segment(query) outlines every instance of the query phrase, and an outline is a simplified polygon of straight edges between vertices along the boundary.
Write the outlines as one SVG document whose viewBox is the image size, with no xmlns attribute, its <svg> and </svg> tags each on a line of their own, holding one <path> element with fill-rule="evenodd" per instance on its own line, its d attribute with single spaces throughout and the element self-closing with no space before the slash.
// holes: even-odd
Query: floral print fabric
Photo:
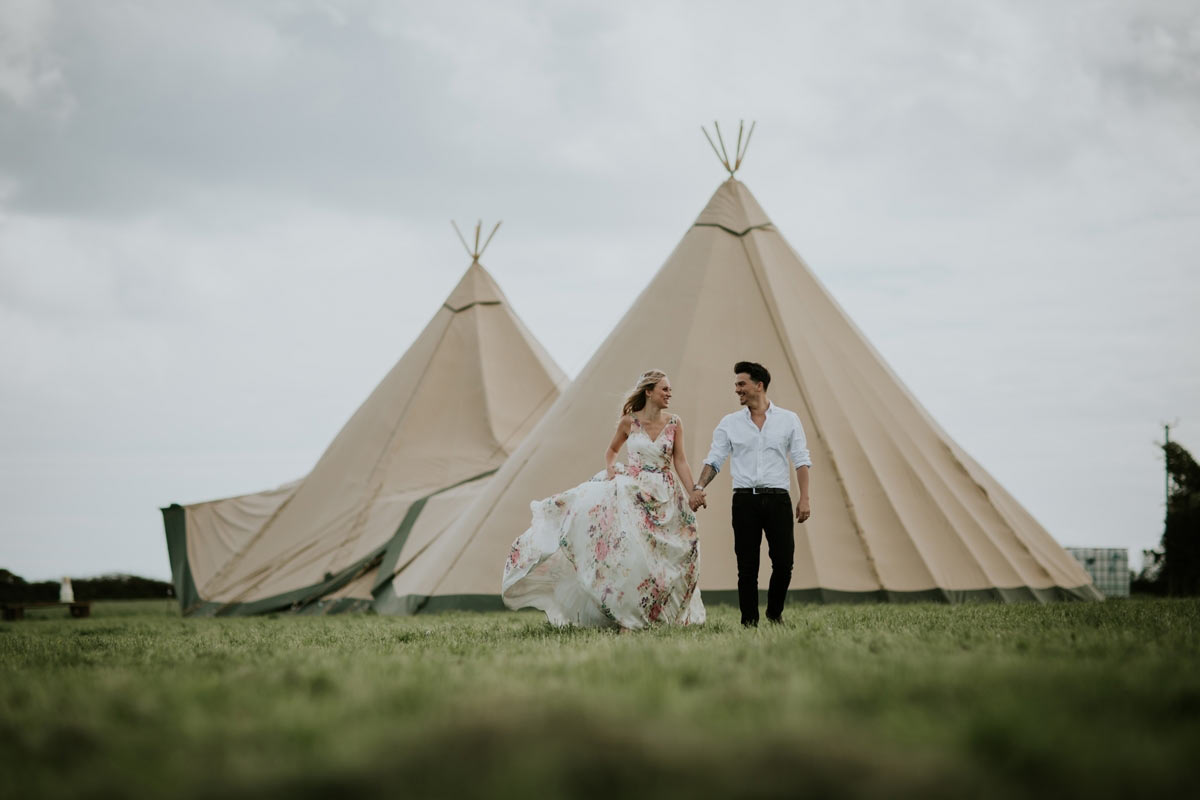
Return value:
<svg viewBox="0 0 1200 800">
<path fill-rule="evenodd" d="M 638 629 L 653 624 L 700 624 L 706 619 L 698 585 L 699 557 L 696 519 L 671 467 L 678 418 L 672 415 L 656 439 L 652 440 L 636 419 L 626 443 L 629 459 L 612 481 L 602 472 L 584 484 L 531 504 L 532 526 L 513 543 L 504 571 L 501 596 L 510 608 L 531 607 L 543 610 L 553 625 L 619 626 Z"/>
</svg>

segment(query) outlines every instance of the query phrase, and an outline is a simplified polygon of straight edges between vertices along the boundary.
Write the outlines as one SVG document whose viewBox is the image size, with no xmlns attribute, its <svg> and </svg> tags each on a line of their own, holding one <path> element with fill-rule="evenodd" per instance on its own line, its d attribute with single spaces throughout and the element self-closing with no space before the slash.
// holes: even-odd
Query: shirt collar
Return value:
<svg viewBox="0 0 1200 800">
<path fill-rule="evenodd" d="M 775 410 L 775 407 L 772 401 L 768 400 L 768 406 L 766 410 L 766 415 L 772 415 Z M 747 407 L 743 407 L 743 411 L 746 418 L 751 418 L 751 410 Z"/>
</svg>

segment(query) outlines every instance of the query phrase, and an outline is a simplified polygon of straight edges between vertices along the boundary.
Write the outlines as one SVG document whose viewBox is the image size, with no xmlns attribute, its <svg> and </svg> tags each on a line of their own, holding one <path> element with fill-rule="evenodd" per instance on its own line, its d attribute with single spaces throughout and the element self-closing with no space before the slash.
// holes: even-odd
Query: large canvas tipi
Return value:
<svg viewBox="0 0 1200 800">
<path fill-rule="evenodd" d="M 371 607 L 385 591 L 393 571 L 430 543 L 484 485 L 558 397 L 566 377 L 515 314 L 497 284 L 479 262 L 478 228 L 472 263 L 426 328 L 342 429 L 307 477 L 274 490 L 163 510 L 175 587 L 185 614 L 254 614 L 278 610 L 324 613 Z M 489 592 L 495 581 L 488 578 L 476 591 Z"/>
<path fill-rule="evenodd" d="M 796 528 L 797 544 L 791 596 L 816 601 L 999 600 L 1101 599 L 1086 573 L 1019 503 L 940 428 L 898 379 L 787 242 L 727 162 L 731 176 L 717 190 L 669 258 L 554 407 L 467 509 L 430 547 L 393 578 L 390 591 L 405 601 L 394 608 L 498 607 L 499 581 L 511 543 L 530 523 L 530 503 L 581 482 L 601 468 L 623 393 L 646 368 L 662 368 L 672 377 L 672 410 L 683 418 L 688 457 L 697 475 L 714 427 L 724 414 L 737 410 L 731 365 L 742 359 L 762 362 L 773 374 L 768 396 L 798 413 L 806 429 L 813 462 L 811 481 L 812 519 Z M 727 465 L 708 490 L 708 509 L 700 511 L 701 587 L 707 600 L 735 600 L 737 583 L 730 522 L 731 488 Z M 760 586 L 765 588 L 770 567 L 764 546 Z M 481 599 L 472 589 L 489 582 L 495 594 Z"/>
</svg>

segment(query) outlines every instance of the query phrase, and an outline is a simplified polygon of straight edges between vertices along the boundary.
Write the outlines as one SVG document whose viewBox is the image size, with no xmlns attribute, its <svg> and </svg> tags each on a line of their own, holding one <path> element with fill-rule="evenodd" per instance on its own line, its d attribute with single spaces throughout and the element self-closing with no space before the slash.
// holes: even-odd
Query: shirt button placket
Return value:
<svg viewBox="0 0 1200 800">
<path fill-rule="evenodd" d="M 756 471 L 755 479 L 753 485 L 758 486 L 763 485 L 762 463 L 762 456 L 764 439 L 763 430 L 758 428 L 757 432 Z M 765 419 L 763 427 L 765 429 Z"/>
</svg>

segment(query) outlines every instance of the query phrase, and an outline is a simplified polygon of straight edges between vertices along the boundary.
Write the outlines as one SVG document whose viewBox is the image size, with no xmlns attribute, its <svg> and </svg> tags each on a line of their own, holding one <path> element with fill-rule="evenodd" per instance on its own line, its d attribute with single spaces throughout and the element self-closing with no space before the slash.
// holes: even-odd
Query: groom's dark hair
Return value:
<svg viewBox="0 0 1200 800">
<path fill-rule="evenodd" d="M 752 381 L 762 383 L 765 391 L 769 386 L 771 379 L 769 371 L 759 363 L 747 361 L 739 361 L 734 366 L 734 374 L 747 373 Z"/>
</svg>

